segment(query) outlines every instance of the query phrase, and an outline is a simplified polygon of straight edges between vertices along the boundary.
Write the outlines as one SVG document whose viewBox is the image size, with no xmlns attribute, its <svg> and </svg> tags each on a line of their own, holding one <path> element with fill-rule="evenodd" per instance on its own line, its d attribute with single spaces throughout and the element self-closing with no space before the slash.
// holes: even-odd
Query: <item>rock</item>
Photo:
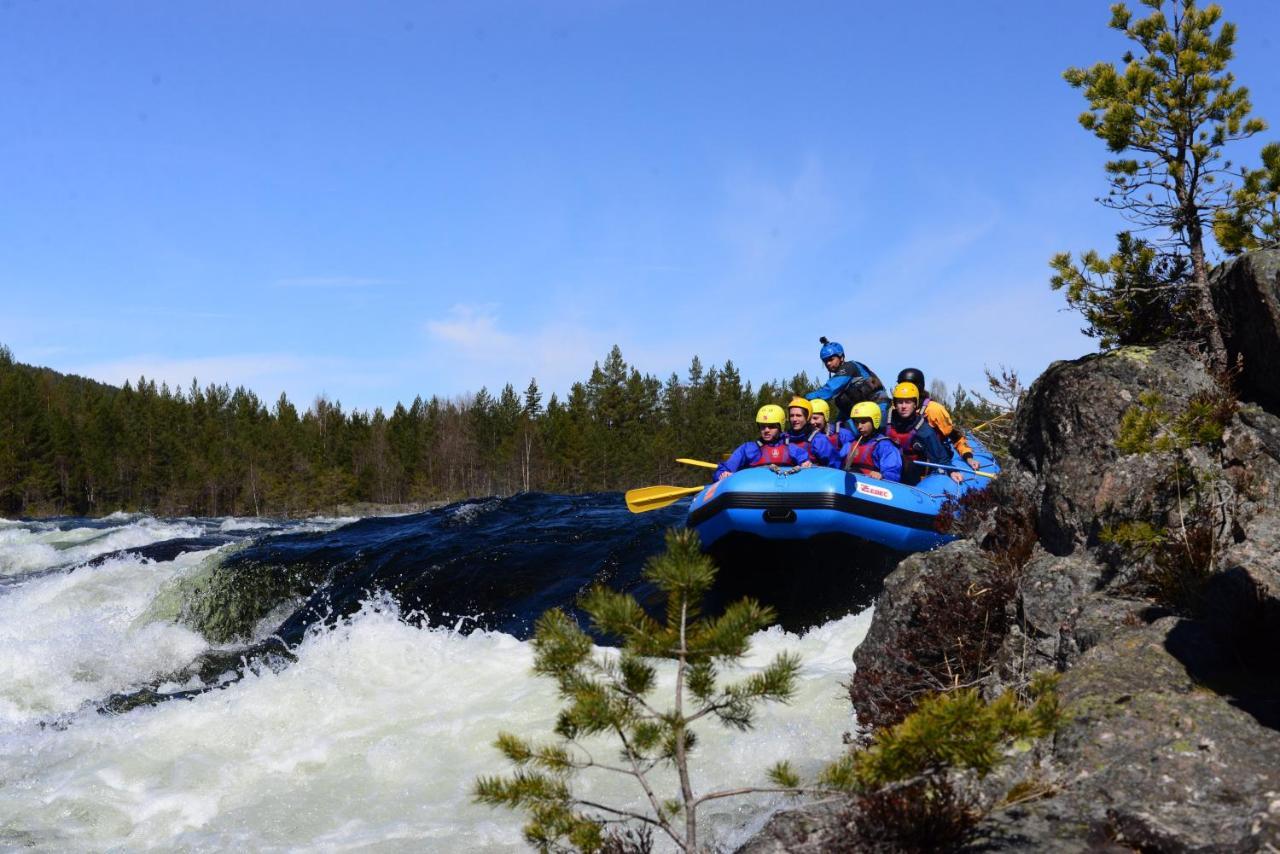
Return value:
<svg viewBox="0 0 1280 854">
<path fill-rule="evenodd" d="M 1009 687 L 1023 684 L 1033 672 L 1048 669 L 1064 670 L 1091 646 L 1112 634 L 1115 627 L 1124 625 L 1133 610 L 1129 603 L 1118 603 L 1111 609 L 1112 599 L 1097 592 L 1103 584 L 1108 569 L 1083 549 L 1064 557 L 1052 555 L 1038 547 L 1023 571 L 1017 593 L 1016 616 L 996 658 L 995 673 L 999 676 L 988 683 L 987 693 L 994 695 Z M 1098 613 L 1105 613 L 1109 619 L 1094 619 Z"/>
<path fill-rule="evenodd" d="M 888 578 L 868 634 L 854 652 L 855 671 L 848 690 L 858 718 L 860 733 L 897 723 L 915 704 L 910 698 L 947 687 L 955 681 L 969 683 L 985 675 L 978 670 L 1002 637 L 1007 623 L 1006 604 L 1013 592 L 1012 581 L 989 556 L 971 541 L 961 540 L 929 553 L 910 556 Z"/>
<path fill-rule="evenodd" d="M 1254 405 L 1242 405 L 1224 430 L 1222 458 L 1236 491 L 1238 515 L 1246 519 L 1280 505 L 1280 418 Z"/>
<path fill-rule="evenodd" d="M 1069 720 L 1054 740 L 1053 760 L 1065 771 L 1055 796 L 995 813 L 985 834 L 994 838 L 1039 840 L 1047 833 L 1059 843 L 1074 838 L 1081 849 L 1104 842 L 1145 850 L 1258 850 L 1279 843 L 1272 804 L 1280 787 L 1280 733 L 1264 727 L 1221 696 L 1198 686 L 1169 647 L 1213 645 L 1202 627 L 1168 617 L 1092 648 L 1061 678 L 1060 693 Z M 1174 637 L 1184 629 L 1191 637 Z"/>
<path fill-rule="evenodd" d="M 1215 269 L 1209 283 L 1230 363 L 1241 357 L 1243 364 L 1238 383 L 1245 399 L 1255 401 L 1272 411 L 1280 411 L 1280 374 L 1274 370 L 1275 355 L 1280 352 L 1280 249 L 1268 249 L 1244 255 Z"/>
<path fill-rule="evenodd" d="M 1011 449 L 1016 463 L 1034 476 L 1036 485 L 1037 531 L 1046 550 L 1063 556 L 1095 535 L 1095 507 L 1103 481 L 1121 455 L 1114 446 L 1123 412 L 1145 392 L 1158 392 L 1172 410 L 1181 408 L 1198 392 L 1210 392 L 1217 386 L 1196 356 L 1174 343 L 1157 349 L 1129 347 L 1072 361 L 1054 363 L 1033 383 L 1017 412 Z"/>
<path fill-rule="evenodd" d="M 771 817 L 761 831 L 736 850 L 735 854 L 820 854 L 833 850 L 835 841 L 847 839 L 849 835 L 848 825 L 851 819 L 845 799 L 820 802 L 778 812 Z"/>
<path fill-rule="evenodd" d="M 1011 459 L 990 494 L 997 501 L 959 524 L 971 538 L 905 560 L 888 576 L 865 641 L 855 651 L 850 693 L 861 723 L 881 726 L 910 712 L 919 695 L 954 684 L 977 684 L 987 698 L 1023 686 L 1035 671 L 1056 670 L 1066 722 L 1053 738 L 1011 749 L 1003 764 L 976 785 L 987 813 L 965 850 L 1108 851 L 1280 851 L 1280 604 L 1280 415 L 1266 409 L 1280 399 L 1280 376 L 1264 377 L 1252 346 L 1280 353 L 1276 306 L 1280 249 L 1218 274 L 1216 300 L 1231 296 L 1234 351 L 1242 353 L 1254 402 L 1237 407 L 1219 441 L 1173 450 L 1122 455 L 1115 447 L 1122 413 L 1146 391 L 1159 394 L 1168 413 L 1179 413 L 1200 392 L 1221 393 L 1194 353 L 1176 345 L 1122 350 L 1054 364 L 1033 384 L 1016 417 Z M 847 843 L 852 812 L 805 808 L 778 819 L 748 852 L 815 851 Z M 1000 806 L 1013 787 L 1034 796 Z M 1101 534 L 1129 532 L 1129 545 Z"/>
</svg>

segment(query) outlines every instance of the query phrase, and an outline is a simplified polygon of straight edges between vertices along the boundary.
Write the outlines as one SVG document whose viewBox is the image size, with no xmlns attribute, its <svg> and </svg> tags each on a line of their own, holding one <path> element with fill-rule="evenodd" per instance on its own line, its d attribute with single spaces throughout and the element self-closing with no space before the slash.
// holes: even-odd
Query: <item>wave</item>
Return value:
<svg viewBox="0 0 1280 854">
<path fill-rule="evenodd" d="M 389 851 L 454 850 L 525 851 L 517 817 L 471 803 L 470 787 L 476 776 L 508 771 L 491 742 L 501 729 L 532 735 L 549 734 L 558 707 L 551 682 L 530 676 L 530 645 L 502 632 L 476 631 L 464 635 L 447 628 L 410 623 L 392 597 L 370 597 L 351 615 L 309 630 L 295 650 L 298 660 L 284 671 L 253 670 L 224 690 L 111 718 L 83 712 L 65 729 L 26 728 L 0 740 L 0 777 L 9 782 L 0 805 L 0 836 L 45 850 L 97 850 L 120 847 L 207 850 L 326 850 L 373 847 Z M 756 635 L 744 675 L 787 648 L 804 658 L 799 694 L 792 705 L 766 707 L 750 733 L 727 732 L 712 724 L 701 726 L 696 785 L 707 788 L 762 780 L 764 767 L 784 757 L 810 773 L 841 751 L 841 733 L 854 724 L 840 682 L 848 677 L 849 651 L 862 639 L 870 619 L 864 611 L 798 636 L 776 628 Z M 720 802 L 703 816 L 714 843 L 736 845 L 763 820 L 759 809 L 780 803 L 757 799 L 746 813 L 733 801 Z M 623 780 L 594 776 L 583 781 L 595 798 L 640 807 L 640 794 Z"/>
</svg>

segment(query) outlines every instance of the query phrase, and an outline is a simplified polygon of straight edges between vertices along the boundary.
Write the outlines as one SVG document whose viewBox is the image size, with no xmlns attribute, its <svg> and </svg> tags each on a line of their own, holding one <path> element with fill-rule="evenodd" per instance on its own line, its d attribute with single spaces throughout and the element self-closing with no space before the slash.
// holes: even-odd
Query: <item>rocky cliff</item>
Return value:
<svg viewBox="0 0 1280 854">
<path fill-rule="evenodd" d="M 866 640 L 856 651 L 850 693 L 864 727 L 888 726 L 903 718 L 922 691 L 971 684 L 990 697 L 1023 686 L 1035 671 L 1056 670 L 1064 721 L 1054 737 L 1012 751 L 996 772 L 982 779 L 957 778 L 980 821 L 958 845 L 969 850 L 1275 851 L 1280 847 L 1280 449 L 1280 249 L 1245 256 L 1214 272 L 1214 300 L 1235 368 L 1226 375 L 1212 375 L 1189 345 L 1172 343 L 1156 349 L 1128 348 L 1054 364 L 1033 384 L 1017 412 L 1012 455 L 987 504 L 962 511 L 969 538 L 904 561 L 888 579 Z M 753 852 L 856 850 L 856 806 L 831 803 L 780 815 L 745 849 Z"/>
</svg>

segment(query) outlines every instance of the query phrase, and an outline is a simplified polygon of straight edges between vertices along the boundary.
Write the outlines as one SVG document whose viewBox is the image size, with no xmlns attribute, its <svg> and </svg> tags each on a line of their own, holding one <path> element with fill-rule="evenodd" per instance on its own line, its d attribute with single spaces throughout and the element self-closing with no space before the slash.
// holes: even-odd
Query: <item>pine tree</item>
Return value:
<svg viewBox="0 0 1280 854">
<path fill-rule="evenodd" d="M 1197 8 L 1196 0 L 1141 0 L 1152 12 L 1138 21 L 1123 3 L 1113 5 L 1111 27 L 1125 34 L 1140 51 L 1125 53 L 1123 70 L 1107 61 L 1063 72 L 1068 84 L 1083 90 L 1089 107 L 1079 118 L 1081 125 L 1104 141 L 1111 152 L 1120 156 L 1105 165 L 1111 191 L 1100 201 L 1143 229 L 1154 231 L 1160 249 L 1189 257 L 1189 274 L 1199 318 L 1196 327 L 1204 335 L 1210 363 L 1223 368 L 1226 354 L 1209 290 L 1205 231 L 1219 209 L 1229 206 L 1231 164 L 1223 159 L 1223 146 L 1263 131 L 1265 123 L 1253 117 L 1247 89 L 1237 85 L 1227 67 L 1234 54 L 1235 26 L 1222 20 L 1218 5 Z M 1086 269 L 1073 276 L 1070 256 L 1055 256 L 1054 288 L 1086 276 Z"/>
<path fill-rule="evenodd" d="M 565 704 L 555 723 L 556 742 L 538 746 L 511 733 L 501 733 L 494 745 L 519 769 L 512 776 L 478 778 L 474 790 L 477 801 L 527 811 L 525 838 L 541 851 L 558 850 L 566 843 L 582 851 L 598 851 L 606 842 L 605 821 L 628 817 L 665 835 L 682 851 L 699 852 L 697 810 L 708 801 L 758 791 L 795 790 L 795 776 L 783 762 L 768 771 L 774 786 L 707 792 L 695 791 L 689 767 L 697 745 L 693 724 L 705 718 L 734 729 L 749 730 L 759 703 L 788 701 L 793 696 L 800 660 L 785 652 L 759 672 L 736 684 L 721 684 L 721 669 L 741 661 L 749 650 L 751 635 L 774 621 L 772 610 L 748 599 L 730 606 L 720 618 L 703 617 L 699 606 L 715 579 L 715 566 L 701 551 L 695 532 L 680 530 L 667 533 L 667 551 L 649 560 L 644 576 L 666 595 L 665 618 L 650 616 L 633 597 L 603 588 L 592 589 L 581 603 L 597 633 L 622 640 L 620 654 L 594 652 L 591 639 L 564 610 L 555 609 L 539 617 L 533 641 L 536 674 L 554 679 Z M 617 808 L 576 797 L 572 784 L 575 773 L 592 767 L 633 778 L 648 805 L 644 812 Z M 595 759 L 582 740 L 603 734 L 614 737 L 621 752 L 621 765 Z M 675 666 L 675 685 L 671 706 L 660 709 L 654 696 L 660 661 Z M 653 787 L 653 771 L 660 767 L 674 767 L 679 783 L 675 797 L 665 797 Z"/>
<path fill-rule="evenodd" d="M 539 389 L 536 378 L 531 378 L 524 394 L 524 412 L 531 419 L 537 419 L 542 413 L 542 395 Z"/>
</svg>

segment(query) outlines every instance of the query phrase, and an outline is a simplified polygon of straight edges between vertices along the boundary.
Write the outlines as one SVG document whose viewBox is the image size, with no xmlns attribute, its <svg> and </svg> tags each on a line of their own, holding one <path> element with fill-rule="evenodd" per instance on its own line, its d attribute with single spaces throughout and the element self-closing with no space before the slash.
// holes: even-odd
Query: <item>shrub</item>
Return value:
<svg viewBox="0 0 1280 854">
<path fill-rule="evenodd" d="M 1162 396 L 1154 392 L 1143 393 L 1136 404 L 1129 407 L 1122 416 L 1116 447 L 1121 453 L 1129 454 L 1183 450 L 1193 446 L 1215 446 L 1221 443 L 1226 425 L 1238 407 L 1238 403 L 1228 390 L 1197 392 L 1181 412 L 1173 413 L 1166 408 Z"/>
<path fill-rule="evenodd" d="M 930 696 L 896 726 L 879 731 L 869 749 L 849 755 L 826 770 L 821 780 L 833 788 L 856 792 L 852 805 L 854 837 L 848 850 L 932 851 L 952 849 L 963 843 L 982 814 L 975 800 L 958 794 L 947 775 L 954 770 L 969 769 L 984 777 L 1001 761 L 1008 742 L 1049 736 L 1060 725 L 1061 715 L 1056 692 L 1057 675 L 1041 674 L 1036 675 L 1024 696 L 1010 690 L 993 701 L 984 701 L 975 689 L 965 689 Z"/>
<path fill-rule="evenodd" d="M 924 696 L 934 692 L 974 683 L 986 675 L 1010 625 L 1006 607 L 1016 593 L 1021 564 L 994 562 L 989 568 L 972 575 L 957 564 L 956 571 L 940 570 L 930 577 L 928 586 L 917 592 L 908 605 L 909 620 L 898 631 L 885 656 L 858 669 L 850 683 L 849 696 L 863 727 L 878 728 L 895 725 L 913 711 Z"/>
</svg>

